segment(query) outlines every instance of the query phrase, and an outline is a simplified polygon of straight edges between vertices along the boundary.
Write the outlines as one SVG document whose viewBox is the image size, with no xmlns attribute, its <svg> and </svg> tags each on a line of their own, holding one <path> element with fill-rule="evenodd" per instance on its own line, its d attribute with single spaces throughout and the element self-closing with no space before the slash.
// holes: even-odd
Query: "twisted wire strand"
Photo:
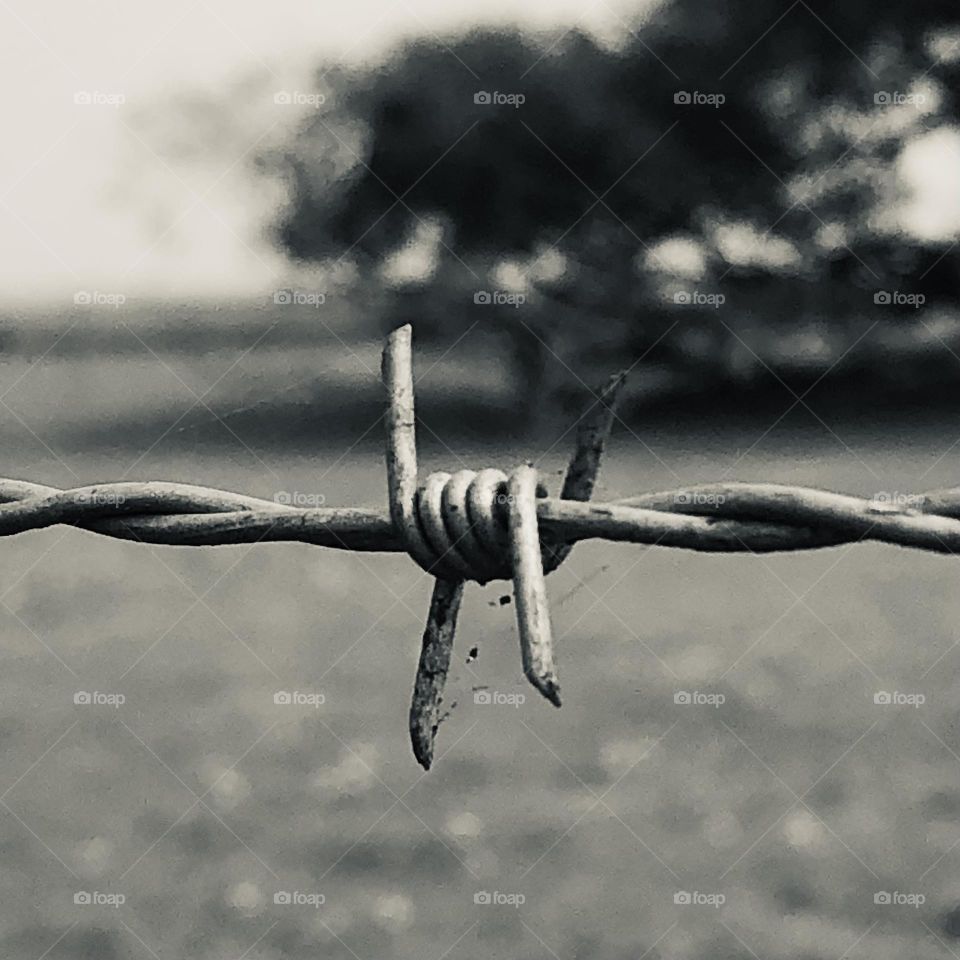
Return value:
<svg viewBox="0 0 960 960">
<path fill-rule="evenodd" d="M 594 538 L 714 552 L 765 552 L 816 549 L 865 539 L 944 553 L 960 552 L 960 487 L 903 498 L 905 503 L 868 499 L 800 486 L 765 483 L 726 482 L 645 494 L 609 502 L 580 502 L 553 497 L 539 497 L 535 503 L 540 530 L 559 542 L 571 543 Z M 294 541 L 353 551 L 407 552 L 388 510 L 345 507 L 303 508 L 208 487 L 172 482 L 123 482 L 64 489 L 13 479 L 0 479 L 0 536 L 9 536 L 62 523 L 111 537 L 170 545 L 224 545 L 265 541 Z M 501 531 L 506 529 L 506 505 L 495 498 L 490 513 Z M 473 506 L 471 516 L 484 518 L 488 513 Z"/>
</svg>

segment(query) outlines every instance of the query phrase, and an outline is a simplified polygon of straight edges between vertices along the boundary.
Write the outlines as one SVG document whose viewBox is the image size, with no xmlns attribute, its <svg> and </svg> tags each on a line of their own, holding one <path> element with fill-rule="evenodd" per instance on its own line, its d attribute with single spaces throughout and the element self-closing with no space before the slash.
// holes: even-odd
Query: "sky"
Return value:
<svg viewBox="0 0 960 960">
<path fill-rule="evenodd" d="M 128 296 L 248 296 L 274 288 L 290 268 L 268 242 L 265 230 L 283 197 L 275 183 L 256 183 L 247 166 L 251 153 L 271 144 L 295 111 L 309 112 L 310 102 L 278 106 L 243 102 L 243 77 L 259 78 L 259 90 L 310 94 L 312 68 L 325 57 L 356 62 L 381 55 L 404 36 L 453 33 L 466 24 L 520 24 L 543 33 L 549 45 L 575 25 L 613 43 L 638 5 L 622 0 L 533 0 L 521 6 L 510 0 L 450 4 L 447 0 L 358 0 L 335 6 L 313 0 L 170 0 L 161 4 L 130 0 L 0 0 L 0 108 L 5 136 L 0 158 L 0 302 L 57 302 L 80 291 L 120 292 Z M 905 158 L 900 168 L 909 194 L 904 216 L 948 236 L 960 223 L 960 137 L 953 131 Z M 193 131 L 195 142 L 175 157 L 164 152 L 143 118 L 178 95 L 214 99 L 235 88 L 238 101 L 230 112 L 246 120 L 239 127 L 224 116 L 213 128 Z"/>
<path fill-rule="evenodd" d="M 5 0 L 0 3 L 0 107 L 5 133 L 0 159 L 0 300 L 54 300 L 78 290 L 140 294 L 244 295 L 270 288 L 286 265 L 265 239 L 264 228 L 281 198 L 265 184 L 260 196 L 252 188 L 244 152 L 269 143 L 278 116 L 267 116 L 233 158 L 216 155 L 211 162 L 179 164 L 160 154 L 137 123 L 144 110 L 184 91 L 214 97 L 248 74 L 268 78 L 264 90 L 309 91 L 311 71 L 324 56 L 355 62 L 381 55 L 404 36 L 453 32 L 468 19 L 491 23 L 521 23 L 552 36 L 577 23 L 601 35 L 621 26 L 627 4 L 609 0 L 589 6 L 575 0 L 535 0 L 524 5 L 520 21 L 515 3 L 504 0 L 451 4 L 443 0 L 355 1 L 335 6 L 315 0 L 168 0 L 161 4 L 139 0 L 59 2 Z M 291 103 L 289 110 L 311 109 Z"/>
</svg>

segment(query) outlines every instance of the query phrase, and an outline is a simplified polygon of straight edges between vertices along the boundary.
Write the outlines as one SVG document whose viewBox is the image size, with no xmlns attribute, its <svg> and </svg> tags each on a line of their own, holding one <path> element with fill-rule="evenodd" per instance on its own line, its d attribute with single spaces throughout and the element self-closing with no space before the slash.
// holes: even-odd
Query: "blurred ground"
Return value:
<svg viewBox="0 0 960 960">
<path fill-rule="evenodd" d="M 4 956 L 53 960 L 188 957 L 204 960 L 398 956 L 451 957 L 871 957 L 941 957 L 952 944 L 950 913 L 960 902 L 957 682 L 959 601 L 954 560 L 875 544 L 764 558 L 703 556 L 676 550 L 582 543 L 549 585 L 561 659 L 564 709 L 536 700 L 521 679 L 512 607 L 499 605 L 504 584 L 469 590 L 449 693 L 458 703 L 441 729 L 437 767 L 423 777 L 407 748 L 406 709 L 430 584 L 405 557 L 341 554 L 295 544 L 203 549 L 133 546 L 59 528 L 5 540 L 1 552 L 0 729 L 6 760 L 0 787 Z M 763 439 L 715 424 L 695 435 L 664 427 L 616 436 L 598 495 L 609 498 L 730 476 L 812 484 L 864 494 L 920 491 L 957 482 L 950 429 L 893 436 L 879 424 L 834 436 L 810 418 L 805 432 L 782 423 Z M 384 502 L 383 464 L 376 448 L 348 454 L 305 441 L 284 453 L 262 445 L 211 450 L 165 440 L 139 460 L 142 447 L 53 454 L 25 433 L 7 443 L 4 473 L 64 485 L 125 475 L 206 483 L 269 497 L 282 490 L 319 494 L 330 504 Z M 561 469 L 569 439 L 490 449 L 447 432 L 450 451 L 426 444 L 425 467 L 511 463 L 536 453 L 547 475 Z M 874 705 L 875 691 L 924 694 L 921 708 Z M 321 707 L 275 705 L 277 690 L 324 694 Z M 485 685 L 495 693 L 527 697 L 520 705 L 475 704 L 472 687 Z M 76 691 L 124 694 L 123 706 L 74 705 Z M 677 691 L 724 694 L 720 707 L 675 704 Z M 76 892 L 124 895 L 123 906 L 74 905 Z M 925 896 L 922 907 L 874 904 L 878 891 Z M 678 891 L 726 897 L 722 907 L 674 904 Z M 274 904 L 277 892 L 324 895 L 324 906 Z M 483 891 L 526 899 L 520 907 L 474 902 Z"/>
<path fill-rule="evenodd" d="M 136 302 L 117 310 L 0 312 L 0 442 L 33 445 L 38 433 L 54 451 L 102 451 L 159 445 L 207 452 L 215 446 L 228 454 L 243 441 L 268 449 L 308 444 L 372 446 L 380 443 L 370 425 L 378 421 L 382 400 L 379 372 L 383 316 L 341 303 L 324 310 L 247 300 L 208 306 Z M 461 333 L 432 331 L 415 322 L 418 410 L 434 429 L 477 441 L 533 438 L 561 433 L 591 401 L 591 392 L 624 366 L 631 371 L 620 407 L 623 420 L 637 430 L 662 429 L 710 439 L 739 431 L 759 436 L 775 420 L 802 432 L 824 425 L 876 435 L 931 433 L 931 443 L 960 412 L 960 397 L 954 388 L 960 369 L 960 318 L 947 312 L 913 325 L 867 317 L 856 331 L 828 331 L 821 324 L 797 322 L 789 332 L 742 326 L 730 349 L 702 343 L 698 351 L 666 358 L 633 353 L 599 333 L 590 345 L 561 338 L 544 346 L 536 364 L 517 351 L 510 327 L 538 336 L 521 316 L 506 324 L 468 313 L 474 320 Z"/>
</svg>

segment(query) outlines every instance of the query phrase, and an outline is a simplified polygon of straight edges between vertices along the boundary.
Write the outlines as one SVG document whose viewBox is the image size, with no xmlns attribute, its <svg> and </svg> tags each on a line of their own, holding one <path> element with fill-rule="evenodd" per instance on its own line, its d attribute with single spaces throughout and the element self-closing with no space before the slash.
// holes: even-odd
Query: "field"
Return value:
<svg viewBox="0 0 960 960">
<path fill-rule="evenodd" d="M 208 549 L 147 547 L 55 527 L 2 542 L 0 725 L 5 761 L 0 787 L 1 953 L 19 960 L 186 958 L 193 960 L 412 957 L 710 958 L 944 957 L 960 933 L 960 732 L 957 727 L 960 601 L 955 559 L 871 544 L 765 558 L 708 556 L 673 550 L 586 543 L 548 580 L 565 698 L 560 712 L 536 697 L 521 678 L 513 612 L 502 583 L 468 590 L 436 768 L 424 776 L 407 746 L 406 713 L 430 582 L 405 556 L 349 555 L 289 543 Z M 762 441 L 717 422 L 681 434 L 668 423 L 615 437 L 599 491 L 605 498 L 729 477 L 806 483 L 863 494 L 913 492 L 956 483 L 954 432 L 942 424 L 892 437 L 879 422 L 829 432 L 784 421 Z M 381 504 L 385 485 L 377 424 L 356 449 L 309 440 L 279 449 L 266 437 L 209 447 L 170 433 L 143 457 L 143 447 L 70 444 L 43 446 L 58 414 L 37 401 L 6 399 L 4 474 L 65 486 L 109 478 L 180 479 L 265 496 L 297 491 L 336 504 Z M 547 478 L 562 468 L 569 440 L 512 447 L 440 431 L 453 452 L 427 445 L 424 466 L 508 465 L 535 454 Z M 323 705 L 276 705 L 276 691 L 322 694 Z M 101 388 L 92 369 L 71 401 L 73 414 Z M 877 691 L 925 697 L 921 706 L 874 704 Z M 486 688 L 500 703 L 475 703 L 474 688 Z M 675 704 L 681 690 L 712 702 Z M 105 702 L 76 705 L 78 691 Z M 881 890 L 904 902 L 874 903 Z M 101 903 L 74 903 L 80 891 Z"/>
</svg>

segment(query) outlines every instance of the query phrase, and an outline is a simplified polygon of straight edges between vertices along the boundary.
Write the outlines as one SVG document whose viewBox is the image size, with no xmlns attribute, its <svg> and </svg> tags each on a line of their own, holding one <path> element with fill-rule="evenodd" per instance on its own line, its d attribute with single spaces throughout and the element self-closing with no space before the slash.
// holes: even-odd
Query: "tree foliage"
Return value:
<svg viewBox="0 0 960 960">
<path fill-rule="evenodd" d="M 958 275 L 952 236 L 912 234 L 898 213 L 905 201 L 897 172 L 906 146 L 957 121 L 960 9 L 944 0 L 885 5 L 800 0 L 791 7 L 757 0 L 674 0 L 625 32 L 615 50 L 575 30 L 553 45 L 515 32 L 489 31 L 409 43 L 383 65 L 334 75 L 331 105 L 302 129 L 279 161 L 292 186 L 292 202 L 277 229 L 283 247 L 300 260 L 357 259 L 365 277 L 384 276 L 383 265 L 435 224 L 432 269 L 392 285 L 385 325 L 411 317 L 438 330 L 461 331 L 482 318 L 550 351 L 575 355 L 598 343 L 695 369 L 736 369 L 775 366 L 777 338 L 815 335 L 831 363 L 868 323 L 918 324 L 911 305 L 875 303 L 878 292 L 922 292 L 926 309 L 955 306 Z M 499 284 L 525 295 L 524 309 L 494 306 L 479 315 L 470 294 Z M 723 296 L 722 309 L 694 297 Z"/>
</svg>

